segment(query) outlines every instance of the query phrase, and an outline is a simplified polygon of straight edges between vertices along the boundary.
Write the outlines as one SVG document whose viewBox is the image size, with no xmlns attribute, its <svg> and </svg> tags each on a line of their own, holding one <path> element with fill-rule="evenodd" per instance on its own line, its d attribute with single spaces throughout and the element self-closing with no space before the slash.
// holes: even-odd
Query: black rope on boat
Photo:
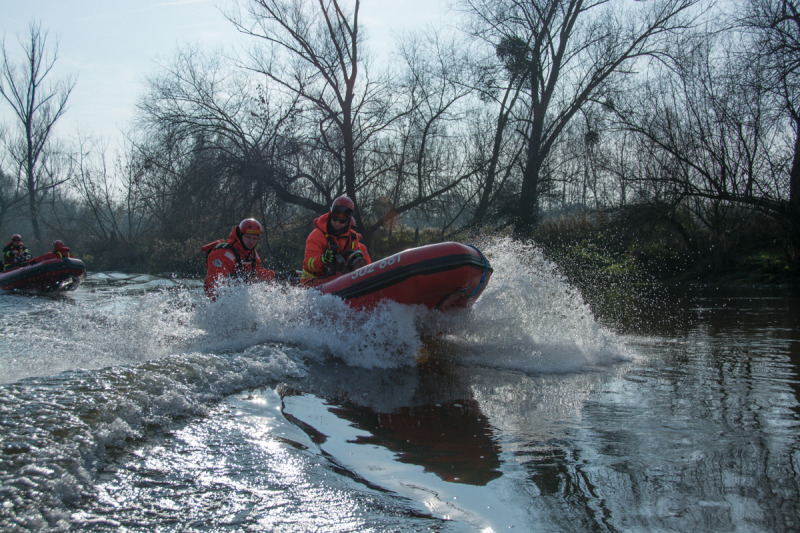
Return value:
<svg viewBox="0 0 800 533">
<path fill-rule="evenodd" d="M 489 269 L 489 265 L 488 261 L 484 256 L 480 250 L 476 247 L 470 244 L 466 244 L 469 246 L 478 252 L 478 253 L 484 262 L 484 271 L 482 275 L 481 279 L 478 285 L 474 291 L 468 295 L 468 298 L 471 298 L 478 292 L 485 282 L 487 274 Z"/>
</svg>

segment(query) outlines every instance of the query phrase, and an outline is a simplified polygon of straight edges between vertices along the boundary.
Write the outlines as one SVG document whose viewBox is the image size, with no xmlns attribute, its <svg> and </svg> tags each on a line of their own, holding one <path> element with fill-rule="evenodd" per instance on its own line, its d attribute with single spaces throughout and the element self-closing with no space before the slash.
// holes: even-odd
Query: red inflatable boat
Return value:
<svg viewBox="0 0 800 533">
<path fill-rule="evenodd" d="M 85 264 L 81 260 L 74 258 L 58 258 L 42 260 L 38 258 L 33 258 L 26 265 L 0 273 L 0 288 L 9 291 L 14 290 L 40 292 L 46 292 L 74 290 L 85 280 L 86 270 Z"/>
<path fill-rule="evenodd" d="M 390 300 L 404 304 L 420 304 L 432 309 L 444 310 L 470 307 L 477 299 L 485 288 L 492 273 L 489 262 L 478 249 L 472 246 L 453 242 L 446 242 L 406 250 L 332 279 L 322 277 L 315 285 L 322 293 L 335 295 L 344 299 L 353 308 L 369 308 L 383 300 Z"/>
</svg>

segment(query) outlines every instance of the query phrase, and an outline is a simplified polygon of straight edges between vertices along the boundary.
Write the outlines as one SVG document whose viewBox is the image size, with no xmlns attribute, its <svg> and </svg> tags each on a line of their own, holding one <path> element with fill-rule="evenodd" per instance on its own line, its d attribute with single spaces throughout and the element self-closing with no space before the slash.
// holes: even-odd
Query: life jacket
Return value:
<svg viewBox="0 0 800 533">
<path fill-rule="evenodd" d="M 218 240 L 214 241 L 203 246 L 201 250 L 206 253 L 207 258 L 211 251 L 217 247 L 222 244 L 227 244 L 227 240 L 223 239 Z"/>
<path fill-rule="evenodd" d="M 3 251 L 4 256 L 11 257 L 18 255 L 22 255 L 26 250 L 24 244 L 15 245 L 13 241 L 9 241 L 6 245 Z"/>
<path fill-rule="evenodd" d="M 220 239 L 205 245 L 200 249 L 205 252 L 207 261 L 212 250 L 221 249 L 226 249 L 231 251 L 235 258 L 235 265 L 234 269 L 229 275 L 230 278 L 239 279 L 243 281 L 254 281 L 256 277 L 256 271 L 255 250 L 249 251 L 247 259 L 251 259 L 253 266 L 247 271 L 243 267 L 244 262 L 237 248 L 225 239 Z"/>
<path fill-rule="evenodd" d="M 302 282 L 306 284 L 348 271 L 352 266 L 349 259 L 359 254 L 369 264 L 371 261 L 365 247 L 360 241 L 361 236 L 354 230 L 351 223 L 340 235 L 329 234 L 328 227 L 329 213 L 325 213 L 314 220 L 313 228 L 306 241 L 303 264 L 302 277 Z M 321 266 L 321 255 L 326 249 L 331 249 L 337 257 L 336 262 L 330 265 Z"/>
<path fill-rule="evenodd" d="M 65 246 L 57 249 L 52 252 L 63 258 L 69 258 L 73 256 L 70 253 L 70 248 Z"/>
<path fill-rule="evenodd" d="M 13 241 L 9 241 L 3 250 L 3 269 L 8 270 L 12 268 L 20 266 L 30 258 L 30 254 L 23 244 L 15 245 Z"/>
<path fill-rule="evenodd" d="M 208 261 L 208 257 L 213 250 L 223 249 L 230 250 L 234 257 L 234 264 L 233 271 L 228 274 L 228 277 L 238 279 L 249 282 L 254 281 L 258 278 L 257 270 L 258 268 L 258 255 L 255 249 L 251 250 L 246 250 L 243 258 L 238 248 L 231 243 L 231 236 L 228 240 L 220 239 L 205 245 L 200 249 L 206 253 L 206 264 Z M 249 263 L 250 269 L 244 267 L 245 263 Z M 237 230 L 234 227 L 233 231 Z"/>
<path fill-rule="evenodd" d="M 325 235 L 329 243 L 329 247 L 335 255 L 336 261 L 326 266 L 324 277 L 351 271 L 353 268 L 354 260 L 358 258 L 364 258 L 363 253 L 359 250 L 357 246 L 359 242 L 354 236 L 355 232 L 349 229 L 347 245 L 340 251 L 338 243 L 332 235 Z"/>
</svg>

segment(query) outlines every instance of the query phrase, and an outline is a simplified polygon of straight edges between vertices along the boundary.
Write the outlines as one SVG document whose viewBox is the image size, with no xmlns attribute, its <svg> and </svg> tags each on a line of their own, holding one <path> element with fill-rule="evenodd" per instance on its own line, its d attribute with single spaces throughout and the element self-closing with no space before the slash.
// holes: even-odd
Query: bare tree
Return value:
<svg viewBox="0 0 800 533">
<path fill-rule="evenodd" d="M 745 54 L 764 67 L 764 74 L 768 81 L 768 86 L 783 103 L 783 107 L 794 135 L 793 153 L 789 170 L 789 197 L 785 210 L 790 226 L 790 236 L 793 248 L 793 259 L 795 268 L 800 270 L 800 3 L 796 0 L 749 0 L 741 5 L 738 23 L 753 36 L 754 45 L 745 50 Z"/>
<path fill-rule="evenodd" d="M 694 48 L 684 52 L 676 63 L 641 88 L 632 105 L 635 111 L 625 113 L 620 105 L 617 109 L 626 129 L 640 138 L 639 159 L 651 161 L 657 171 L 640 176 L 648 185 L 640 189 L 647 195 L 651 191 L 661 194 L 665 188 L 687 208 L 709 236 L 701 252 L 714 250 L 710 263 L 716 267 L 725 266 L 727 252 L 733 248 L 742 229 L 751 222 L 744 212 L 755 210 L 780 219 L 788 192 L 788 176 L 781 161 L 786 155 L 785 138 L 779 124 L 774 120 L 775 112 L 764 78 L 766 71 L 753 61 L 733 52 L 736 41 L 715 39 L 710 35 L 700 35 Z"/>
<path fill-rule="evenodd" d="M 68 98 L 75 84 L 73 79 L 52 80 L 52 70 L 57 59 L 57 45 L 48 53 L 47 32 L 42 32 L 40 23 L 30 23 L 27 40 L 17 39 L 24 52 L 26 61 L 19 65 L 14 63 L 4 40 L 0 46 L 2 53 L 2 64 L 0 68 L 0 95 L 12 108 L 18 128 L 18 135 L 9 141 L 9 150 L 17 164 L 27 193 L 30 218 L 36 241 L 41 241 L 42 237 L 40 226 L 40 206 L 47 193 L 68 180 L 68 176 L 60 175 L 55 172 L 56 168 L 48 164 L 48 157 L 59 157 L 52 144 L 53 127 L 66 111 Z"/>
<path fill-rule="evenodd" d="M 526 82 L 528 69 L 526 63 L 518 61 L 519 55 L 513 50 L 506 49 L 504 45 L 495 46 L 496 36 L 476 27 L 473 36 L 488 44 L 489 52 L 482 59 L 476 46 L 469 47 L 468 52 L 472 58 L 472 75 L 465 78 L 464 83 L 469 83 L 487 110 L 485 114 L 492 114 L 481 128 L 485 132 L 487 152 L 483 158 L 485 162 L 484 181 L 481 187 L 474 213 L 473 225 L 478 226 L 484 224 L 492 217 L 497 222 L 505 223 L 506 217 L 490 211 L 493 205 L 500 203 L 499 211 L 505 211 L 508 206 L 497 200 L 506 193 L 506 184 L 512 180 L 513 174 L 517 168 L 522 147 L 513 122 L 514 113 Z"/>
<path fill-rule="evenodd" d="M 638 59 L 668 53 L 678 32 L 690 25 L 692 10 L 698 0 L 657 0 L 653 2 L 632 3 L 605 0 L 462 0 L 462 7 L 474 18 L 473 32 L 487 34 L 509 68 L 509 75 L 524 71 L 526 97 L 516 116 L 520 128 L 525 133 L 525 159 L 515 217 L 515 230 L 518 235 L 528 235 L 538 221 L 540 196 L 544 188 L 542 170 L 553 146 L 578 111 L 595 101 L 610 100 L 609 85 L 615 76 L 629 73 Z"/>
<path fill-rule="evenodd" d="M 239 31 L 267 43 L 267 47 L 254 47 L 249 68 L 264 75 L 288 94 L 299 99 L 316 116 L 319 143 L 316 149 L 326 151 L 334 163 L 331 167 L 337 171 L 331 182 L 327 176 L 314 176 L 310 183 L 322 201 L 314 206 L 318 210 L 325 210 L 334 196 L 344 192 L 356 202 L 356 220 L 361 225 L 363 220 L 358 200 L 360 190 L 369 177 L 357 175 L 359 151 L 372 137 L 387 127 L 392 121 L 390 114 L 392 94 L 383 78 L 370 78 L 369 66 L 361 50 L 363 39 L 359 18 L 360 0 L 355 0 L 352 10 L 348 10 L 340 0 L 243 0 L 246 16 L 240 12 L 228 15 Z"/>
<path fill-rule="evenodd" d="M 24 192 L 20 189 L 18 180 L 16 180 L 9 167 L 9 159 L 7 151 L 3 151 L 0 155 L 0 228 L 13 213 L 19 209 L 21 204 L 24 199 Z M 4 142 L 4 131 L 0 131 L 0 142 Z"/>
<path fill-rule="evenodd" d="M 319 206 L 309 198 L 304 185 L 310 182 L 317 188 L 317 183 L 307 170 L 309 158 L 305 154 L 314 152 L 303 145 L 299 131 L 304 130 L 296 99 L 284 99 L 262 83 L 264 79 L 249 72 L 235 69 L 220 58 L 185 47 L 149 81 L 149 90 L 139 102 L 141 140 L 137 141 L 144 170 L 139 180 L 140 189 L 154 216 L 169 226 L 167 220 L 177 215 L 196 220 L 200 212 L 214 213 L 227 227 L 231 212 L 257 212 L 258 207 L 270 198 L 309 209 Z"/>
<path fill-rule="evenodd" d="M 78 146 L 72 157 L 75 171 L 75 178 L 72 183 L 72 189 L 79 195 L 84 213 L 80 220 L 82 231 L 101 247 L 130 247 L 136 244 L 148 228 L 148 217 L 136 185 L 138 174 L 136 153 L 129 142 L 125 147 L 127 153 L 119 157 L 112 167 L 107 158 L 107 144 L 93 139 L 81 137 L 78 141 Z"/>
<path fill-rule="evenodd" d="M 474 141 L 473 131 L 483 124 L 481 114 L 473 97 L 474 89 L 464 82 L 469 74 L 469 64 L 456 43 L 434 32 L 423 35 L 407 36 L 400 45 L 400 55 L 404 67 L 393 90 L 402 96 L 402 113 L 393 132 L 393 160 L 390 171 L 376 185 L 391 201 L 393 212 L 398 215 L 411 211 L 418 221 L 441 227 L 443 235 L 449 227 L 457 227 L 467 222 L 466 211 L 473 208 L 480 189 L 475 181 L 486 166 L 485 158 L 480 155 L 481 144 Z"/>
</svg>

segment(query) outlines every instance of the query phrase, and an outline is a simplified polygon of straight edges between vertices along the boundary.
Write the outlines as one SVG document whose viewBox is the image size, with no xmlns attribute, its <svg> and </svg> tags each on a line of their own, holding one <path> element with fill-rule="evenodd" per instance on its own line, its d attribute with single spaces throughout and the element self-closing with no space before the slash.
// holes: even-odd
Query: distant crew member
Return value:
<svg viewBox="0 0 800 533">
<path fill-rule="evenodd" d="M 53 251 L 45 254 L 36 260 L 41 261 L 55 259 L 71 258 L 74 257 L 70 252 L 70 248 L 66 246 L 62 240 L 54 240 L 53 243 Z"/>
<path fill-rule="evenodd" d="M 353 217 L 354 209 L 354 202 L 346 196 L 340 196 L 334 200 L 329 211 L 315 219 L 313 223 L 314 228 L 307 238 L 303 262 L 302 283 L 310 285 L 317 279 L 330 276 L 337 276 L 354 270 L 371 263 L 367 248 L 361 241 L 362 236 L 353 229 L 355 225 Z"/>
<path fill-rule="evenodd" d="M 214 299 L 219 285 L 230 280 L 238 280 L 243 282 L 270 281 L 275 280 L 275 272 L 262 268 L 260 257 L 255 249 L 263 229 L 260 223 L 251 217 L 243 220 L 233 228 L 227 240 L 221 239 L 205 245 L 201 249 L 207 253 L 207 275 L 205 280 L 204 289 L 207 296 Z"/>
<path fill-rule="evenodd" d="M 3 270 L 9 270 L 9 269 L 24 265 L 31 257 L 31 255 L 23 243 L 20 234 L 14 234 L 6 245 L 3 250 Z"/>
</svg>

